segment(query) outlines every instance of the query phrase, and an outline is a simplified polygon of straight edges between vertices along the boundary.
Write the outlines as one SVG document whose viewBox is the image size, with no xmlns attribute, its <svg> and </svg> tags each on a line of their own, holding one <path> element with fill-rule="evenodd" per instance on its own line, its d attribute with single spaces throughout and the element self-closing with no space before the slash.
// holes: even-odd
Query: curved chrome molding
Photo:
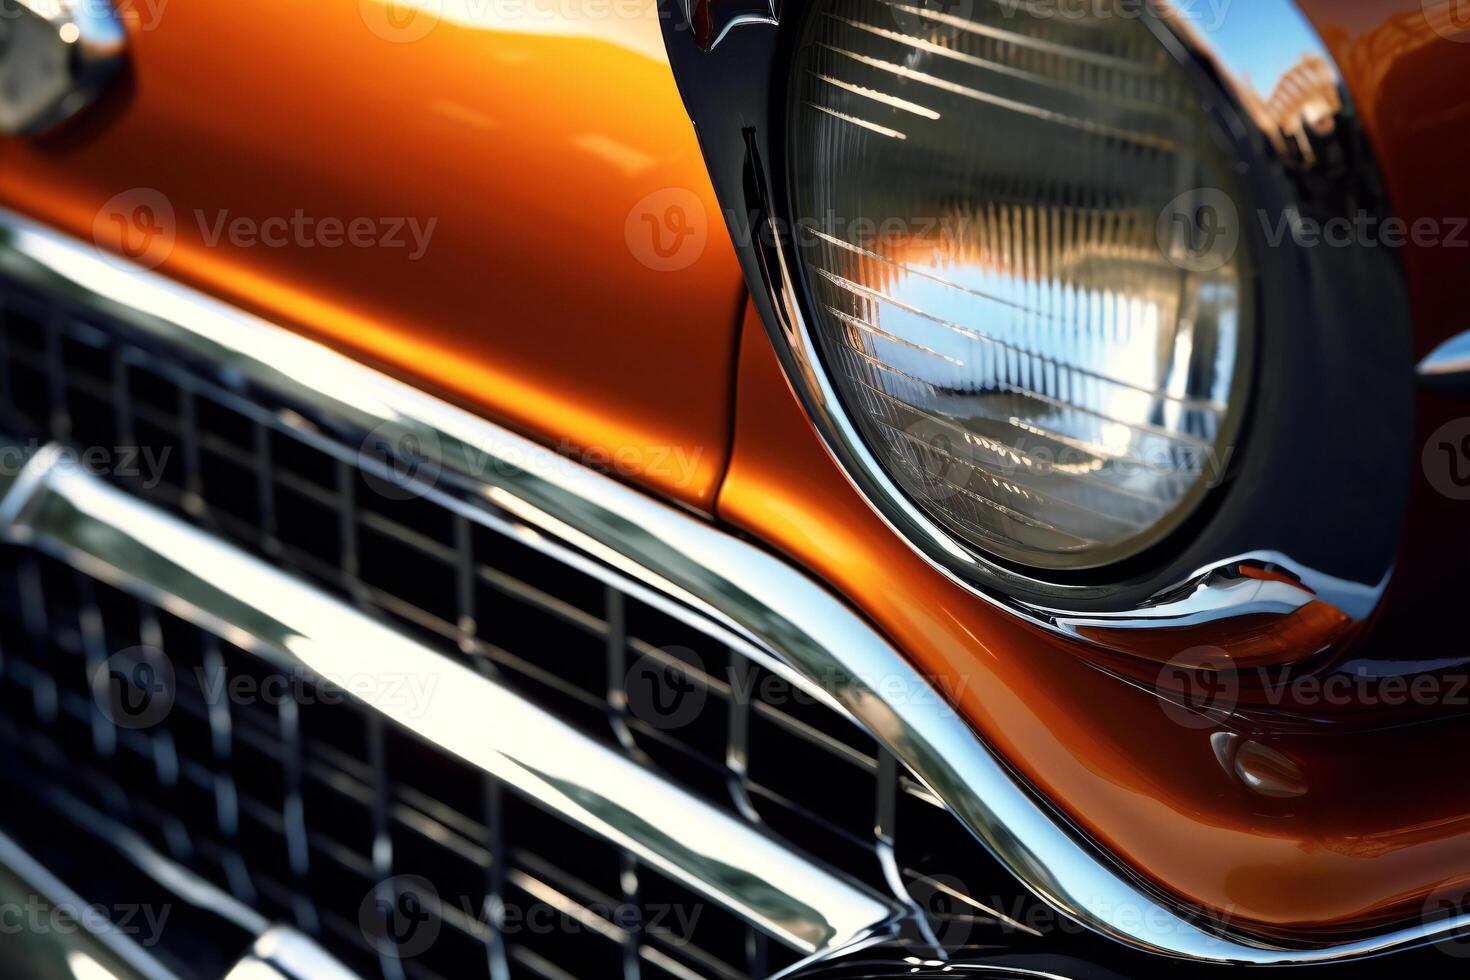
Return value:
<svg viewBox="0 0 1470 980">
<path fill-rule="evenodd" d="M 13 519 L 0 533 L 13 542 L 40 548 L 92 575 L 135 594 L 282 666 L 356 694 L 364 677 L 412 677 L 423 687 L 424 703 L 408 704 L 402 698 L 366 699 L 364 704 L 415 734 L 522 791 L 541 806 L 629 850 L 642 860 L 809 954 L 844 947 L 891 923 L 900 913 L 896 907 L 834 876 L 745 823 L 685 793 L 670 782 L 583 734 L 504 687 L 305 585 L 290 576 L 76 468 L 57 465 L 58 454 L 41 450 L 0 506 Z"/>
<path fill-rule="evenodd" d="M 33 134 L 51 128 L 79 111 L 95 98 L 123 64 L 127 43 L 126 30 L 107 0 L 0 0 L 0 133 Z"/>
<path fill-rule="evenodd" d="M 13 214 L 0 212 L 0 271 L 92 306 L 218 370 L 221 381 L 243 389 L 253 384 L 341 423 L 344 431 L 385 433 L 440 447 L 444 469 L 437 486 L 454 488 L 468 505 L 486 502 L 559 540 L 566 541 L 650 590 L 674 598 L 788 667 L 873 733 L 946 804 L 1020 881 L 1063 913 L 1104 935 L 1146 951 L 1215 962 L 1277 964 L 1321 962 L 1370 955 L 1470 928 L 1470 914 L 1326 948 L 1293 949 L 1196 921 L 1118 867 L 1029 792 L 923 677 L 856 612 L 801 572 L 757 547 L 488 422 L 317 344 L 148 271 L 120 266 L 118 260 Z M 488 682 L 474 674 L 463 680 L 475 693 L 446 691 L 432 717 L 408 721 L 562 802 L 581 818 L 607 822 L 554 778 L 572 765 L 581 779 L 589 757 L 572 761 L 517 740 L 506 756 L 478 739 L 466 746 L 455 710 L 476 710 L 486 699 L 505 700 Z M 172 552 L 170 576 L 220 575 L 198 552 L 175 550 L 200 533 L 59 469 L 50 477 L 87 508 L 104 501 L 131 515 L 117 531 L 148 552 Z M 373 631 L 372 642 L 388 644 L 394 671 L 408 662 L 440 675 L 449 669 L 395 633 Z M 200 543 L 255 585 L 280 583 L 285 577 L 212 542 Z M 331 643 L 303 644 L 292 627 L 293 655 L 329 674 L 344 665 Z M 830 938 L 881 918 L 868 897 L 854 893 L 841 905 L 848 915 Z M 313 625 L 342 624 L 361 637 L 370 627 L 313 597 Z M 611 787 L 612 796 L 647 816 L 650 801 Z M 748 857 L 701 831 L 699 839 L 750 866 Z M 52 528 L 84 552 L 96 542 L 79 539 L 64 521 Z M 582 737 L 556 732 L 564 752 L 584 752 Z M 783 886 L 817 903 L 811 880 Z M 243 612 L 241 588 L 232 583 L 226 607 Z M 528 716 L 525 704 L 504 702 L 515 718 Z M 33 477 L 22 476 L 9 493 L 24 494 Z M 357 643 L 351 667 L 364 669 L 356 655 L 372 646 Z M 771 882 L 790 882 L 789 869 L 772 873 Z M 668 787 L 650 785 L 648 791 L 667 796 Z M 607 765 L 628 766 L 621 756 Z"/>
<path fill-rule="evenodd" d="M 358 980 L 357 975 L 349 971 L 307 936 L 290 927 L 274 926 L 260 936 L 249 951 L 224 979 L 227 980 Z"/>
<path fill-rule="evenodd" d="M 65 980 L 93 976 L 108 977 L 114 980 L 178 980 L 178 976 L 158 961 L 141 945 L 113 930 L 92 931 L 93 919 L 77 915 L 75 928 L 67 930 L 15 930 L 15 920 L 4 930 L 8 934 L 0 951 L 0 969 L 13 976 L 25 975 L 33 980 Z M 0 908 L 22 908 L 35 905 L 38 899 L 51 909 L 81 910 L 91 906 L 8 836 L 0 833 Z"/>
<path fill-rule="evenodd" d="M 1214 566 L 1198 570 L 1176 589 L 1167 590 L 1160 598 L 1126 613 L 1084 615 L 1055 609 L 1033 609 L 1034 615 L 1047 617 L 1060 631 L 1092 643 L 1097 641 L 1079 632 L 1086 627 L 1119 630 L 1196 627 L 1246 616 L 1289 617 L 1312 602 L 1325 603 L 1354 621 L 1364 620 L 1372 613 L 1387 585 L 1389 573 L 1377 584 L 1365 585 L 1314 572 L 1286 556 L 1272 552 L 1255 552 L 1228 559 Z M 1269 578 L 1247 576 L 1246 571 L 1271 573 Z"/>
<path fill-rule="evenodd" d="M 958 961 L 935 960 L 925 955 L 923 950 L 901 940 L 848 952 L 817 965 L 795 971 L 780 980 L 890 980 L 901 977 L 917 980 L 1068 980 L 1075 977 L 1085 977 L 1089 980 L 1123 980 L 1123 976 L 1097 964 L 1078 960 L 1052 952 L 1017 953 L 1003 950 L 978 949 Z"/>
<path fill-rule="evenodd" d="M 777 0 L 682 0 L 685 19 L 694 31 L 699 44 L 708 51 L 716 47 L 732 29 L 748 24 L 775 24 L 777 20 L 775 5 Z"/>
<path fill-rule="evenodd" d="M 1418 366 L 1417 373 L 1422 384 L 1426 387 L 1444 394 L 1455 396 L 1470 395 L 1470 331 L 1453 337 L 1431 352 Z"/>
</svg>

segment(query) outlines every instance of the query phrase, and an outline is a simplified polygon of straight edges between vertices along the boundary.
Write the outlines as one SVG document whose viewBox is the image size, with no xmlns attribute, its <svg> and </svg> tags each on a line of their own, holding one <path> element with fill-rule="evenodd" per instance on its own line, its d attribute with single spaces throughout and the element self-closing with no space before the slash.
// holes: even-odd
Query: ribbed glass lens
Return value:
<svg viewBox="0 0 1470 980">
<path fill-rule="evenodd" d="M 960 0 L 945 9 L 879 0 L 828 0 L 810 13 L 796 58 L 789 115 L 792 220 L 828 373 L 863 440 L 898 486 L 932 518 L 973 546 L 1025 564 L 1055 568 L 1093 567 L 1137 554 L 1186 519 L 1226 460 L 1242 405 L 1244 332 L 1249 320 L 1230 164 L 1211 140 L 1198 94 L 1129 2 Z"/>
</svg>

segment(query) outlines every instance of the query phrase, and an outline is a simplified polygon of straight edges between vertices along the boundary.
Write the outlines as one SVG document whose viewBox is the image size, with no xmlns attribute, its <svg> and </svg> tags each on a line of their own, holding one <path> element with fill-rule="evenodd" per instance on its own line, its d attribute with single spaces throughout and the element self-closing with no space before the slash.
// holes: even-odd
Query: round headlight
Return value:
<svg viewBox="0 0 1470 980">
<path fill-rule="evenodd" d="M 956 14 L 888 0 L 826 0 L 809 12 L 795 58 L 788 114 L 790 206 L 812 323 L 830 381 L 867 450 L 899 491 L 946 531 L 975 548 L 1014 563 L 1046 569 L 1088 569 L 1132 557 L 1181 527 L 1227 464 L 1245 404 L 1252 306 L 1246 250 L 1234 219 L 1234 168 L 1213 137 L 1208 109 L 1186 71 L 1127 5 L 960 2 Z"/>
</svg>

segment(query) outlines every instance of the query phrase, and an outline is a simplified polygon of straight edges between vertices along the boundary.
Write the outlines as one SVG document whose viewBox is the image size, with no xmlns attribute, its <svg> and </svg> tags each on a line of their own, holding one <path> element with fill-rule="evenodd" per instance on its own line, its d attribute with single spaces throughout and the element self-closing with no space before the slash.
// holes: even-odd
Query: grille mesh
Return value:
<svg viewBox="0 0 1470 980">
<path fill-rule="evenodd" d="M 72 446 L 106 478 L 401 628 L 709 800 L 771 830 L 814 858 L 887 893 L 899 878 L 929 912 L 940 938 L 1017 940 L 1032 932 L 1001 921 L 993 902 L 1004 896 L 1007 916 L 1025 915 L 1029 902 L 958 824 L 871 736 L 731 643 L 720 629 L 494 513 L 452 506 L 436 492 L 406 494 L 363 471 L 360 435 L 241 384 L 225 367 L 193 364 L 101 315 L 0 280 L 0 426 L 10 435 Z M 308 931 L 366 977 L 764 977 L 797 960 L 797 953 L 505 788 L 348 704 L 331 704 L 246 652 L 39 555 L 7 549 L 0 564 L 0 686 L 7 704 L 3 735 L 166 853 L 270 917 Z M 433 887 L 426 909 L 439 938 L 409 958 L 379 954 L 358 913 L 382 881 L 405 875 L 426 877 Z M 172 711 L 150 728 L 115 726 L 103 715 L 87 672 L 106 659 L 113 671 L 150 671 L 161 655 L 172 668 Z M 249 702 L 217 693 L 240 676 L 248 691 L 291 690 L 294 696 Z M 507 928 L 487 929 L 485 908 L 505 909 Z"/>
</svg>

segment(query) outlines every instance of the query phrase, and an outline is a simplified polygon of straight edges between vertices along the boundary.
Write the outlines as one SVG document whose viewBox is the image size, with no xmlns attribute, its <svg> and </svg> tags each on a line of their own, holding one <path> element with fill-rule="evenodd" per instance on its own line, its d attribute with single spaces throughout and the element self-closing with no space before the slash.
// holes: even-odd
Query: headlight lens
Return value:
<svg viewBox="0 0 1470 980">
<path fill-rule="evenodd" d="M 898 489 L 953 536 L 1005 560 L 1048 569 L 1094 568 L 1138 554 L 1184 523 L 1228 460 L 1245 400 L 1250 303 L 1230 164 L 1214 142 L 1198 93 L 1175 60 L 1126 4 L 1013 4 L 960 0 L 962 14 L 883 0 L 828 0 L 810 12 L 796 56 L 788 111 L 791 205 L 812 320 L 829 377 L 864 444 Z"/>
</svg>

